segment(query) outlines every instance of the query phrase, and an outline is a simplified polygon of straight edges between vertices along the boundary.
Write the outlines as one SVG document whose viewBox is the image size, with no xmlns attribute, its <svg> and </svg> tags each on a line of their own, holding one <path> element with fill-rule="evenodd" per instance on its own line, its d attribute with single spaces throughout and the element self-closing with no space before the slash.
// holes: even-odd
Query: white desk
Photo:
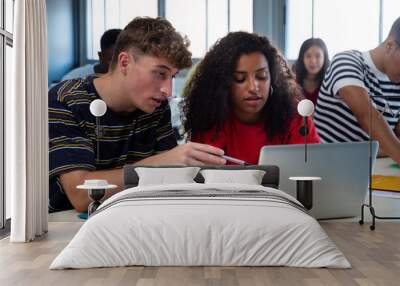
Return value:
<svg viewBox="0 0 400 286">
<path fill-rule="evenodd" d="M 390 192 L 377 192 L 373 192 L 372 200 L 372 204 L 375 210 L 375 214 L 381 217 L 389 217 L 400 216 L 400 193 Z M 400 176 L 400 170 L 398 169 L 392 168 L 389 166 L 395 162 L 391 158 L 380 158 L 376 160 L 373 171 L 373 174 Z M 361 213 L 361 202 L 360 205 L 360 213 L 359 217 L 353 218 L 343 219 L 323 220 L 321 221 L 330 222 L 347 221 L 356 222 L 360 219 Z M 368 208 L 365 208 L 364 213 L 364 223 L 368 223 L 372 221 L 372 217 Z M 365 203 L 369 203 L 368 197 L 369 195 L 367 192 L 365 199 Z M 386 221 L 388 220 L 383 220 L 375 219 L 378 226 L 380 221 Z M 399 220 L 392 220 L 395 222 L 400 222 Z M 393 196 L 388 197 L 391 193 Z M 386 193 L 386 197 L 382 194 Z"/>
<path fill-rule="evenodd" d="M 376 215 L 383 217 L 387 217 L 400 216 L 400 193 L 398 192 L 374 191 L 372 197 L 372 204 L 375 210 Z M 376 161 L 373 173 L 374 174 L 393 176 L 400 176 L 400 169 L 392 168 L 389 166 L 395 162 L 389 158 L 380 158 Z M 372 218 L 368 209 L 366 209 L 365 214 L 368 221 Z M 368 204 L 368 194 L 365 201 Z M 378 224 L 380 219 L 377 219 Z"/>
<path fill-rule="evenodd" d="M 392 159 L 388 158 L 380 158 L 376 160 L 375 165 L 373 170 L 373 174 L 377 174 L 391 176 L 400 176 L 400 169 L 392 168 L 389 166 L 395 162 Z"/>
</svg>

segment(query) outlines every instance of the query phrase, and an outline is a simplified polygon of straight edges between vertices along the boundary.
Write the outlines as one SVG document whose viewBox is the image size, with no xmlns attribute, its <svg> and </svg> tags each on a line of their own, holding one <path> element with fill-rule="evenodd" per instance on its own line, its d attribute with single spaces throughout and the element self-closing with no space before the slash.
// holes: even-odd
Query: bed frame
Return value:
<svg viewBox="0 0 400 286">
<path fill-rule="evenodd" d="M 242 166 L 226 165 L 224 166 L 200 166 L 201 170 L 208 169 L 233 170 L 245 170 L 249 169 L 262 170 L 267 171 L 262 180 L 262 185 L 267 187 L 278 188 L 279 186 L 279 168 L 274 165 L 258 165 Z M 124 189 L 135 187 L 138 185 L 139 178 L 134 168 L 141 167 L 145 167 L 154 168 L 158 167 L 169 168 L 178 168 L 184 166 L 147 166 L 126 165 L 124 168 Z M 200 173 L 198 173 L 194 180 L 199 183 L 203 183 L 204 179 Z"/>
</svg>

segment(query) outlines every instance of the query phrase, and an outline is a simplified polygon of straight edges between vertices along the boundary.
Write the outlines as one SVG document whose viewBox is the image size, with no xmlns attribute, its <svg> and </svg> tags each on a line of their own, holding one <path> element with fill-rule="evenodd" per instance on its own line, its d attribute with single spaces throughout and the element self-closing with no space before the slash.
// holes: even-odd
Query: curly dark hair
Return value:
<svg viewBox="0 0 400 286">
<path fill-rule="evenodd" d="M 122 51 L 126 51 L 131 49 L 135 49 L 141 53 L 164 58 L 178 69 L 183 69 L 191 66 L 191 54 L 188 48 L 190 43 L 186 36 L 182 36 L 172 25 L 168 20 L 162 18 L 136 17 L 122 30 L 117 40 L 111 64 L 111 68 L 114 69 L 118 61 L 118 56 Z"/>
<path fill-rule="evenodd" d="M 104 52 L 109 49 L 113 49 L 117 40 L 118 37 L 122 30 L 120 29 L 110 29 L 106 31 L 105 31 L 101 37 L 100 42 L 100 48 L 102 52 Z"/>
<path fill-rule="evenodd" d="M 231 32 L 216 42 L 197 66 L 195 70 L 183 91 L 184 100 L 182 104 L 184 128 L 186 133 L 190 136 L 216 127 L 216 137 L 221 129 L 224 122 L 227 118 L 231 109 L 230 107 L 231 89 L 233 82 L 233 75 L 240 56 L 258 52 L 262 53 L 266 58 L 270 72 L 273 91 L 262 110 L 262 119 L 265 123 L 265 130 L 268 137 L 282 136 L 286 131 L 295 110 L 296 104 L 301 94 L 300 90 L 294 80 L 294 76 L 282 54 L 271 43 L 268 38 L 253 33 L 243 32 Z"/>
<path fill-rule="evenodd" d="M 322 39 L 318 38 L 311 38 L 306 40 L 305 40 L 301 46 L 298 57 L 296 61 L 293 66 L 293 71 L 295 72 L 297 81 L 300 86 L 304 87 L 304 79 L 307 75 L 307 71 L 304 62 L 304 56 L 307 50 L 314 45 L 319 47 L 322 50 L 324 58 L 324 62 L 322 67 L 316 77 L 319 86 L 321 86 L 325 73 L 329 65 L 329 58 L 328 51 L 326 45 Z"/>
</svg>

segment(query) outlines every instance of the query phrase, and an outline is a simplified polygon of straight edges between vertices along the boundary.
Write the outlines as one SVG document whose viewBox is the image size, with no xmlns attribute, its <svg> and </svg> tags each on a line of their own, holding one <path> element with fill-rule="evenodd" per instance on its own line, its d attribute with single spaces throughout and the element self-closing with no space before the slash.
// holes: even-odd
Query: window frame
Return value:
<svg viewBox="0 0 400 286">
<path fill-rule="evenodd" d="M 383 32 L 384 27 L 383 26 L 384 18 L 383 20 L 384 14 L 383 16 L 384 2 L 386 0 L 375 0 L 379 2 L 379 11 L 377 11 L 379 20 L 378 39 L 378 43 L 380 43 L 384 40 L 386 36 Z M 285 34 L 284 53 L 286 58 L 290 61 L 296 60 L 298 58 L 289 58 L 289 44 L 288 42 L 290 37 L 289 30 L 289 26 L 287 25 L 285 20 Z M 316 14 L 315 7 L 315 1 L 311 0 L 311 36 L 309 37 L 315 37 L 315 12 Z M 285 18 L 289 17 L 288 16 L 289 6 L 288 0 L 286 0 L 285 9 Z M 335 54 L 330 54 L 331 59 L 334 55 Z M 297 48 L 300 49 L 300 46 Z"/>
<path fill-rule="evenodd" d="M 96 45 L 93 44 L 93 19 L 92 10 L 93 0 L 85 1 L 84 5 L 79 8 L 83 11 L 85 20 L 85 26 L 84 31 L 85 39 L 84 50 L 81 46 L 81 52 L 84 56 L 83 62 L 80 64 L 94 63 L 98 61 L 98 57 L 90 58 L 91 55 L 92 57 L 100 50 L 99 43 L 96 42 Z M 102 28 L 103 32 L 99 34 L 101 34 L 108 29 L 115 28 L 119 28 L 117 27 L 107 27 L 107 20 L 105 14 L 106 12 L 107 0 L 103 0 L 103 3 L 98 5 L 102 6 L 103 13 Z M 163 4 L 166 0 L 157 0 L 157 17 L 163 17 L 163 15 L 160 11 L 161 9 L 165 9 Z M 99 37 L 98 42 L 101 41 Z M 98 46 L 97 50 L 94 48 Z M 122 29 L 124 27 L 120 27 Z"/>
<path fill-rule="evenodd" d="M 5 216 L 6 208 L 5 204 L 6 200 L 5 196 L 4 179 L 4 120 L 5 118 L 4 113 L 4 109 L 5 79 L 4 81 L 5 73 L 5 42 L 5 36 L 1 26 L 0 33 L 1 33 L 0 38 L 0 61 L 2 65 L 0 69 L 0 122 L 0 179 L 0 229 L 4 228 L 5 224 Z"/>
<path fill-rule="evenodd" d="M 85 49 L 80 48 L 80 52 L 84 55 L 81 59 L 81 65 L 87 63 L 92 63 L 98 60 L 95 58 L 90 58 L 90 55 L 94 56 L 93 51 L 93 39 L 94 38 L 90 37 L 92 28 L 91 9 L 91 1 L 86 1 L 85 7 L 81 7 L 82 11 L 85 10 L 84 14 L 85 20 L 86 31 L 85 33 Z M 205 7 L 205 25 L 204 42 L 205 47 L 204 52 L 205 54 L 214 43 L 210 43 L 209 35 L 209 15 L 208 6 L 211 5 L 211 0 L 203 0 Z M 231 2 L 232 0 L 225 0 L 227 3 L 227 8 L 226 23 L 227 33 L 232 31 L 231 22 L 231 17 L 233 16 L 230 11 L 232 6 Z M 167 0 L 158 0 L 158 7 L 157 16 L 166 18 L 166 12 Z M 251 2 L 252 18 L 250 22 L 252 23 L 250 32 L 255 32 L 255 28 L 254 24 L 255 18 L 254 12 L 255 6 L 257 1 L 265 1 L 263 0 L 250 0 Z M 193 57 L 194 59 L 198 59 L 198 57 Z M 104 29 L 106 29 L 105 26 L 105 21 L 104 24 Z M 104 6 L 106 5 L 104 0 Z"/>
<path fill-rule="evenodd" d="M 239 1 L 232 3 L 235 0 L 225 0 L 226 4 L 227 12 L 225 26 L 226 24 L 226 32 L 223 36 L 227 33 L 234 31 L 243 30 L 247 30 L 251 33 L 255 31 L 254 22 L 255 17 L 254 12 L 254 8 L 257 0 L 251 0 L 250 10 L 252 11 L 250 22 L 250 27 L 247 29 L 235 29 L 238 27 L 231 25 L 236 21 L 232 21 L 232 18 L 236 15 L 232 13 L 232 9 L 237 7 L 238 3 L 242 3 Z M 203 53 L 200 57 L 192 50 L 193 55 L 193 59 L 200 59 L 205 55 L 215 42 L 210 42 L 209 34 L 210 34 L 210 22 L 211 14 L 210 16 L 209 6 L 212 5 L 210 0 L 204 0 L 204 10 L 205 8 L 204 15 L 205 19 L 204 20 L 204 33 L 202 43 L 204 43 L 204 49 Z M 158 0 L 165 2 L 169 0 Z M 166 17 L 166 18 L 172 22 L 174 21 Z M 188 35 L 189 40 L 192 38 Z M 181 30 L 177 28 L 179 31 Z M 165 10 L 164 13 L 165 16 Z"/>
<path fill-rule="evenodd" d="M 6 24 L 7 18 L 5 6 L 7 0 L 1 0 L 0 5 L 0 11 L 1 15 L 0 24 L 0 61 L 2 64 L 0 67 L 0 132 L 0 236 L 6 235 L 9 233 L 10 225 L 10 219 L 7 219 L 6 215 L 7 213 L 5 181 L 5 111 L 6 83 L 5 79 L 6 69 L 6 52 L 7 46 L 13 48 L 13 34 L 6 30 Z M 12 10 L 14 14 L 15 0 L 11 0 L 13 6 Z"/>
</svg>

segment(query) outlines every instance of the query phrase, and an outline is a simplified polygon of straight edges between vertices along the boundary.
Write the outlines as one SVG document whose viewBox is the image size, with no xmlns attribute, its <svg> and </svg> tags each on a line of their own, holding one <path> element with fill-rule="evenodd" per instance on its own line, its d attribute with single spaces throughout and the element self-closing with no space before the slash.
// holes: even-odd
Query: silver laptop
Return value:
<svg viewBox="0 0 400 286">
<path fill-rule="evenodd" d="M 314 176 L 321 177 L 322 180 L 313 182 L 313 206 L 310 212 L 316 219 L 341 218 L 359 216 L 361 213 L 361 206 L 364 201 L 368 191 L 369 173 L 369 142 L 355 142 L 353 143 L 345 143 L 311 144 L 307 145 L 307 162 L 305 162 L 305 148 L 303 144 L 289 145 L 264 146 L 261 150 L 259 160 L 259 164 L 268 165 L 277 165 L 280 169 L 280 178 L 279 189 L 286 192 L 296 198 L 296 182 L 287 179 L 293 176 Z M 374 164 L 378 149 L 378 144 L 375 140 L 371 145 L 372 155 L 372 161 Z"/>
</svg>

